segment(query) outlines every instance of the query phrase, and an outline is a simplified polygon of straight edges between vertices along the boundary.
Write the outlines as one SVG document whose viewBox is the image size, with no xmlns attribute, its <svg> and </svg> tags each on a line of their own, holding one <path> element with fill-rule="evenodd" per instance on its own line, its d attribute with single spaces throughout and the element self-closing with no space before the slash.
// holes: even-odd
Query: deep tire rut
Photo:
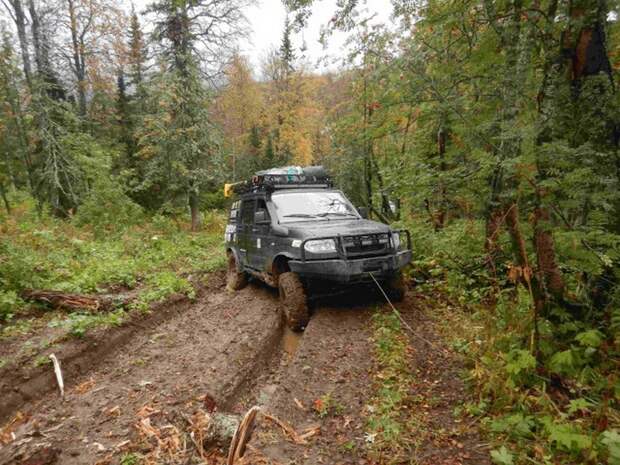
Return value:
<svg viewBox="0 0 620 465">
<path fill-rule="evenodd" d="M 161 422 L 176 423 L 181 408 L 191 407 L 200 408 L 207 402 L 214 402 L 221 411 L 230 408 L 278 352 L 282 331 L 282 323 L 274 293 L 258 285 L 253 285 L 235 294 L 221 290 L 205 297 L 185 311 L 158 326 L 138 334 L 92 371 L 78 380 L 67 379 L 74 387 L 68 390 L 65 403 L 54 392 L 45 396 L 38 405 L 29 404 L 23 413 L 27 420 L 14 430 L 16 440 L 0 450 L 0 464 L 18 463 L 35 449 L 51 445 L 61 451 L 56 463 L 69 464 L 91 464 L 119 451 L 119 446 L 134 434 L 139 412 L 146 408 L 159 412 Z"/>
</svg>

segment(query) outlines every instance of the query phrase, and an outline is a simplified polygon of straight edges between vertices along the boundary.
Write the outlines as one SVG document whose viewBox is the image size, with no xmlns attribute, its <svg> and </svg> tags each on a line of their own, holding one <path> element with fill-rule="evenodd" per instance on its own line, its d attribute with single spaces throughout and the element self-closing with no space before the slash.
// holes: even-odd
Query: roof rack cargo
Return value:
<svg viewBox="0 0 620 465">
<path fill-rule="evenodd" d="M 333 184 L 330 177 L 322 166 L 309 166 L 304 168 L 297 166 L 288 166 L 259 171 L 249 180 L 225 185 L 225 196 L 230 197 L 232 193 L 241 194 L 252 192 L 265 191 L 270 192 L 280 189 L 289 189 L 313 187 L 314 188 L 332 188 Z"/>
</svg>

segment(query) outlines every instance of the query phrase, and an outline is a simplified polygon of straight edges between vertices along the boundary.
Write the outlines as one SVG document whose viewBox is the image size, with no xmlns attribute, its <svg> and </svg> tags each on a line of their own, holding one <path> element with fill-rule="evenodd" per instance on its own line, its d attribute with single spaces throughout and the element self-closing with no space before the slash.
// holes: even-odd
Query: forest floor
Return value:
<svg viewBox="0 0 620 465">
<path fill-rule="evenodd" d="M 381 464 L 396 463 L 446 465 L 489 463 L 487 445 L 483 443 L 473 422 L 454 413 L 470 399 L 460 377 L 464 363 L 440 336 L 439 323 L 423 296 L 414 291 L 398 306 L 404 322 L 397 335 L 405 355 L 404 398 L 394 400 L 394 407 L 403 411 L 389 434 L 375 405 L 387 386 L 377 353 L 377 336 L 383 330 L 375 315 L 392 315 L 392 311 L 372 288 L 317 302 L 312 319 L 303 334 L 292 333 L 283 327 L 276 291 L 254 282 L 240 292 L 230 293 L 224 289 L 223 276 L 218 272 L 209 275 L 207 284 L 194 301 L 170 301 L 163 310 L 86 337 L 69 351 L 56 353 L 65 371 L 66 393 L 64 401 L 57 392 L 51 364 L 37 367 L 45 376 L 4 373 L 0 385 L 3 399 L 19 394 L 3 404 L 0 432 L 0 464 L 32 465 L 73 464 L 172 464 L 225 463 L 225 446 L 203 444 L 204 424 L 213 410 L 240 415 L 256 404 L 262 409 L 243 463 L 302 464 Z M 398 454 L 385 445 L 390 441 L 398 443 Z M 389 408 L 382 414 L 393 419 Z"/>
</svg>

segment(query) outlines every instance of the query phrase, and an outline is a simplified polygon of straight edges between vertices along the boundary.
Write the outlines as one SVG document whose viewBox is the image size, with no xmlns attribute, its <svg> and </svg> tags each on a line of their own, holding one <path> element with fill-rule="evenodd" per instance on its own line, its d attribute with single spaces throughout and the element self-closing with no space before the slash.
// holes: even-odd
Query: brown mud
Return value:
<svg viewBox="0 0 620 465">
<path fill-rule="evenodd" d="M 348 294 L 316 304 L 311 321 L 302 335 L 283 328 L 276 291 L 252 282 L 246 289 L 230 294 L 222 286 L 210 288 L 193 304 L 173 305 L 169 315 L 111 342 L 112 349 L 100 351 L 77 370 L 59 353 L 68 386 L 65 401 L 59 398 L 50 365 L 45 394 L 41 390 L 34 400 L 21 402 L 19 412 L 0 434 L 0 464 L 118 464 L 129 452 L 146 461 L 137 463 L 221 464 L 225 450 L 205 454 L 194 434 L 198 415 L 217 410 L 241 415 L 255 404 L 305 438 L 293 437 L 274 422 L 262 418 L 252 438 L 245 463 L 302 464 L 363 464 L 390 463 L 372 461 L 366 457 L 366 405 L 373 393 L 373 364 L 370 317 L 377 308 L 386 308 L 377 293 L 370 290 Z M 414 328 L 418 327 L 432 346 L 412 336 L 413 368 L 421 382 L 411 387 L 413 393 L 432 400 L 424 410 L 429 420 L 412 463 L 457 464 L 487 464 L 489 459 L 475 429 L 467 427 L 451 412 L 468 398 L 458 377 L 461 364 L 436 335 L 432 320 L 423 314 L 423 301 L 413 297 L 401 305 L 403 315 Z M 318 407 L 328 405 L 323 414 Z"/>
<path fill-rule="evenodd" d="M 65 378 L 70 382 L 91 371 L 98 363 L 129 342 L 137 333 L 156 327 L 165 321 L 183 313 L 193 304 L 185 295 L 172 295 L 164 302 L 154 304 L 148 312 L 132 312 L 129 319 L 119 327 L 98 328 L 90 332 L 86 338 L 71 337 L 66 329 L 46 326 L 56 312 L 50 312 L 43 317 L 35 320 L 39 327 L 35 334 L 26 334 L 0 341 L 0 357 L 7 362 L 0 369 L 0 425 L 8 420 L 21 406 L 34 401 L 57 388 L 56 380 L 49 358 L 52 353 L 62 362 L 62 371 Z M 197 298 L 223 286 L 224 273 L 215 273 L 210 276 L 207 284 L 196 283 Z"/>
</svg>

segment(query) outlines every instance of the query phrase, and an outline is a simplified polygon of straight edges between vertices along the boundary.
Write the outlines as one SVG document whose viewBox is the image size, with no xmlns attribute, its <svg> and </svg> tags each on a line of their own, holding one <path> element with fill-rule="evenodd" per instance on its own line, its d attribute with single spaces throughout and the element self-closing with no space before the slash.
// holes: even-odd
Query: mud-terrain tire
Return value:
<svg viewBox="0 0 620 465">
<path fill-rule="evenodd" d="M 302 331 L 308 323 L 309 319 L 309 313 L 306 294 L 303 284 L 297 274 L 293 272 L 286 272 L 279 275 L 278 282 L 279 295 L 284 317 L 289 328 L 294 331 Z"/>
<path fill-rule="evenodd" d="M 226 279 L 226 286 L 228 290 L 235 291 L 239 290 L 247 286 L 248 278 L 246 273 L 239 270 L 236 258 L 233 253 L 229 252 L 228 255 L 228 263 Z"/>
<path fill-rule="evenodd" d="M 385 291 L 389 298 L 393 302 L 401 302 L 404 300 L 406 293 L 406 285 L 402 273 L 399 272 L 388 279 L 385 283 Z"/>
</svg>

